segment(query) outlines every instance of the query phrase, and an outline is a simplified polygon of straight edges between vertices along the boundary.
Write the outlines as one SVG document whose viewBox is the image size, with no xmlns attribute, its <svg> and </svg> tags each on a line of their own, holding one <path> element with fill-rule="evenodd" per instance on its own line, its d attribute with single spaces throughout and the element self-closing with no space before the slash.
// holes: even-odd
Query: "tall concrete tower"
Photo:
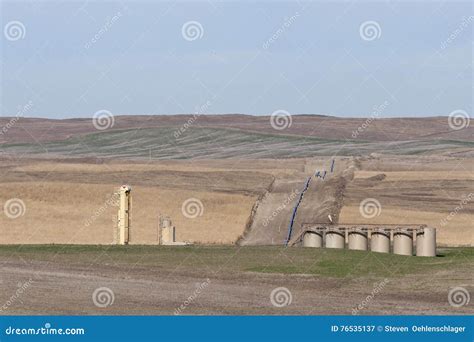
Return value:
<svg viewBox="0 0 474 342">
<path fill-rule="evenodd" d="M 118 244 L 125 245 L 129 243 L 130 235 L 130 221 L 131 199 L 131 187 L 127 185 L 122 185 L 119 190 L 119 199 L 118 222 Z"/>
</svg>

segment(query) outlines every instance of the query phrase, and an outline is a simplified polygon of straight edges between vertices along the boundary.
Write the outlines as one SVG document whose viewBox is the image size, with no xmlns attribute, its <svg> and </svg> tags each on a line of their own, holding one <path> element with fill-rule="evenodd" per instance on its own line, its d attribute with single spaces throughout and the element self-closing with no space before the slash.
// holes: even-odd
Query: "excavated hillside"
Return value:
<svg viewBox="0 0 474 342">
<path fill-rule="evenodd" d="M 353 161 L 348 158 L 340 158 L 335 161 L 332 173 L 331 166 L 332 160 L 328 158 L 324 160 L 314 160 L 307 161 L 304 172 L 299 172 L 290 176 L 282 177 L 275 180 L 272 186 L 256 205 L 253 215 L 245 233 L 238 243 L 242 245 L 281 245 L 286 243 L 287 239 L 300 235 L 302 223 L 330 223 L 330 219 L 337 224 L 339 213 L 342 207 L 343 195 L 346 184 L 353 176 Z M 300 195 L 309 179 L 309 184 L 303 195 Z M 293 224 L 290 230 L 290 223 L 293 219 Z M 320 176 L 315 175 L 319 172 Z M 295 206 L 297 206 L 295 215 Z"/>
</svg>

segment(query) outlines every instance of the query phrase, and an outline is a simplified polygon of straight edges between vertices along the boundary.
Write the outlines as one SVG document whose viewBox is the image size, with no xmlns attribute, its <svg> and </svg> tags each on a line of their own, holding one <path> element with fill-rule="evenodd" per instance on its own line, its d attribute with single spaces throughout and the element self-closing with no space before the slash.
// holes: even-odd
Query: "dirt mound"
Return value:
<svg viewBox="0 0 474 342">
<path fill-rule="evenodd" d="M 386 175 L 382 173 L 368 178 L 366 179 L 369 181 L 381 181 L 385 179 L 386 177 Z"/>
<path fill-rule="evenodd" d="M 246 235 L 238 242 L 242 245 L 281 245 L 285 244 L 289 235 L 289 228 L 293 213 L 308 177 L 308 173 L 300 173 L 290 178 L 277 179 L 271 189 L 258 204 L 252 223 Z M 347 171 L 348 166 L 353 164 L 349 161 L 337 160 L 337 171 L 333 173 L 327 172 L 324 179 L 315 176 L 313 171 L 309 176 L 313 177 L 298 206 L 291 231 L 291 237 L 299 236 L 303 225 L 309 223 L 330 223 L 329 215 L 336 224 L 343 205 L 343 195 L 347 180 L 352 174 Z M 329 169 L 327 161 L 319 161 L 319 165 L 310 159 L 311 166 L 320 170 Z"/>
</svg>

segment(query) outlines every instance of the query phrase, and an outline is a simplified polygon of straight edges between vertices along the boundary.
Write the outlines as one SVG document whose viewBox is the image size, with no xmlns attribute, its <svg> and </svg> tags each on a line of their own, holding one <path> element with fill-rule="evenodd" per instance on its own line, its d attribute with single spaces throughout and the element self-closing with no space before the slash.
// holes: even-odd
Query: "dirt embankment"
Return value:
<svg viewBox="0 0 474 342">
<path fill-rule="evenodd" d="M 239 245 L 246 239 L 251 230 L 252 225 L 256 214 L 260 204 L 261 204 L 263 199 L 270 193 L 273 191 L 275 180 L 274 176 L 266 191 L 259 196 L 252 207 L 251 212 L 248 219 L 246 223 L 245 229 L 242 235 L 237 239 L 236 244 Z"/>
<path fill-rule="evenodd" d="M 330 223 L 331 218 L 337 224 L 340 209 L 342 209 L 344 192 L 347 182 L 352 179 L 354 167 L 351 159 L 337 159 L 334 172 L 330 172 L 331 159 L 315 161 L 309 160 L 305 168 L 305 172 L 300 172 L 296 174 L 276 179 L 271 190 L 267 192 L 259 202 L 251 220 L 251 224 L 246 233 L 237 243 L 244 245 L 284 245 L 288 237 L 289 227 L 295 206 L 298 202 L 302 190 L 308 177 L 312 177 L 309 186 L 303 196 L 302 200 L 298 206 L 291 231 L 291 237 L 299 236 L 302 225 L 309 223 Z M 318 171 L 327 172 L 324 178 L 314 176 Z"/>
</svg>

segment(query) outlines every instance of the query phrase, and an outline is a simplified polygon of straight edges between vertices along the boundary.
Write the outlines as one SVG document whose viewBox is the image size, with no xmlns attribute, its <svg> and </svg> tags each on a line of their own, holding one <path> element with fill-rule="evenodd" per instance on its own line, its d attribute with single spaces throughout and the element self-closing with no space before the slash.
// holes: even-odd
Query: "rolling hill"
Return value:
<svg viewBox="0 0 474 342">
<path fill-rule="evenodd" d="M 282 129 L 275 129 L 271 123 L 271 116 L 229 115 L 172 115 L 116 116 L 106 130 L 99 130 L 94 127 L 92 119 L 69 119 L 61 120 L 26 118 L 0 118 L 0 154 L 45 157 L 73 157 L 158 159 L 219 158 L 282 158 L 330 155 L 366 155 L 372 153 L 397 154 L 446 154 L 458 156 L 472 155 L 474 144 L 474 127 L 454 130 L 449 127 L 448 117 L 413 118 L 393 118 L 372 120 L 360 118 L 341 118 L 318 115 L 293 115 L 290 123 Z"/>
</svg>

